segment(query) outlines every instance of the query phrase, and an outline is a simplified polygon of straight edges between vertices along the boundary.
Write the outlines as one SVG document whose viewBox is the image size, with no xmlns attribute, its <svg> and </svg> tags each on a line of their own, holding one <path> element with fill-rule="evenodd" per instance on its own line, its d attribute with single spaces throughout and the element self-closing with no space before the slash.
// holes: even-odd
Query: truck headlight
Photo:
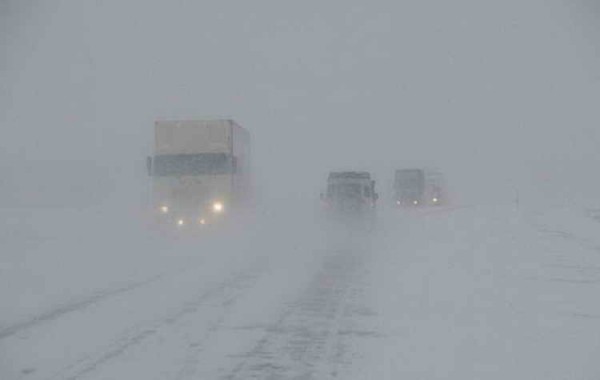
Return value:
<svg viewBox="0 0 600 380">
<path fill-rule="evenodd" d="M 164 205 L 160 207 L 160 212 L 164 214 L 167 214 L 169 211 L 169 207 L 165 205 Z"/>
<path fill-rule="evenodd" d="M 224 208 L 224 207 L 223 203 L 219 202 L 214 202 L 212 208 L 214 213 L 219 213 L 223 212 Z"/>
</svg>

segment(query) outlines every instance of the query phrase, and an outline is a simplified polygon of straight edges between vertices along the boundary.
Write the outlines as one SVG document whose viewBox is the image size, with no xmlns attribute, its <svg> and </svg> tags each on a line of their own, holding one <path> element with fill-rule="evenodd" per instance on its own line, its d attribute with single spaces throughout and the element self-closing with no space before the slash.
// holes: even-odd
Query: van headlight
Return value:
<svg viewBox="0 0 600 380">
<path fill-rule="evenodd" d="M 224 206 L 222 202 L 214 202 L 212 206 L 212 209 L 214 213 L 222 213 L 224 210 Z"/>
</svg>

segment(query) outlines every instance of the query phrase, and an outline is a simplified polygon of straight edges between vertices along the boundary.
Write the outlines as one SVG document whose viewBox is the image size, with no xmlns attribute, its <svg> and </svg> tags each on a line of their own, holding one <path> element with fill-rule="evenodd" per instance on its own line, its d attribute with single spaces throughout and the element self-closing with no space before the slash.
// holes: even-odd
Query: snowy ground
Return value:
<svg viewBox="0 0 600 380">
<path fill-rule="evenodd" d="M 232 235 L 214 235 L 173 241 L 121 223 L 105 223 L 110 216 L 96 210 L 79 211 L 51 210 L 3 210 L 1 223 L 0 282 L 0 379 L 482 379 L 597 379 L 600 375 L 600 302 L 600 224 L 593 210 L 553 209 L 539 212 L 487 206 L 421 211 L 381 215 L 379 227 L 369 234 L 323 230 L 308 211 L 301 213 L 289 224 L 289 213 L 271 213 Z"/>
</svg>

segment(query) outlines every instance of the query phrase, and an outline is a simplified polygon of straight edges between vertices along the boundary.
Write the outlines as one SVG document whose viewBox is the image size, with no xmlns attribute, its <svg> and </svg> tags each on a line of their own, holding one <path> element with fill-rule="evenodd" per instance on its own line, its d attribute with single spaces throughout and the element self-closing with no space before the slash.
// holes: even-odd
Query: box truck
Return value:
<svg viewBox="0 0 600 380">
<path fill-rule="evenodd" d="M 407 169 L 400 169 L 395 171 L 394 182 L 394 196 L 397 207 L 405 207 L 426 206 L 431 205 L 435 206 L 444 204 L 446 200 L 445 180 L 442 174 L 436 170 L 430 169 L 411 168 Z"/>
<path fill-rule="evenodd" d="M 154 131 L 154 153 L 147 161 L 148 172 L 152 179 L 152 193 L 153 211 L 160 222 L 182 228 L 192 225 L 205 225 L 214 223 L 239 211 L 249 200 L 251 189 L 250 164 L 250 134 L 232 120 L 181 120 L 179 121 L 156 121 Z"/>
</svg>

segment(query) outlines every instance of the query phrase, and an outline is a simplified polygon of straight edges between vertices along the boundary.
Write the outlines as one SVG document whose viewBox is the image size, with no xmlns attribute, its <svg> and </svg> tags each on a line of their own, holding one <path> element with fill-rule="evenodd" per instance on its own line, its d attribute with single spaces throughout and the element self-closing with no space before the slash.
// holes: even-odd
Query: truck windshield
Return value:
<svg viewBox="0 0 600 380">
<path fill-rule="evenodd" d="M 152 169 L 152 175 L 157 176 L 190 176 L 214 174 L 227 174 L 235 172 L 235 159 L 224 153 L 204 153 L 200 154 L 188 154 L 166 155 L 155 156 L 153 160 Z"/>
<path fill-rule="evenodd" d="M 355 183 L 339 183 L 337 184 L 330 184 L 328 188 L 328 195 L 331 199 L 331 197 L 351 198 L 361 197 L 362 193 L 362 188 L 361 184 Z"/>
<path fill-rule="evenodd" d="M 407 170 L 405 171 L 401 171 L 397 172 L 396 177 L 396 186 L 402 188 L 409 188 L 418 189 L 422 187 L 424 183 L 424 176 L 422 172 L 418 170 Z"/>
<path fill-rule="evenodd" d="M 395 181 L 395 186 L 396 196 L 401 197 L 418 197 L 424 192 L 425 188 L 425 180 L 423 171 L 416 169 L 410 169 L 408 170 L 400 170 L 396 172 Z"/>
</svg>

